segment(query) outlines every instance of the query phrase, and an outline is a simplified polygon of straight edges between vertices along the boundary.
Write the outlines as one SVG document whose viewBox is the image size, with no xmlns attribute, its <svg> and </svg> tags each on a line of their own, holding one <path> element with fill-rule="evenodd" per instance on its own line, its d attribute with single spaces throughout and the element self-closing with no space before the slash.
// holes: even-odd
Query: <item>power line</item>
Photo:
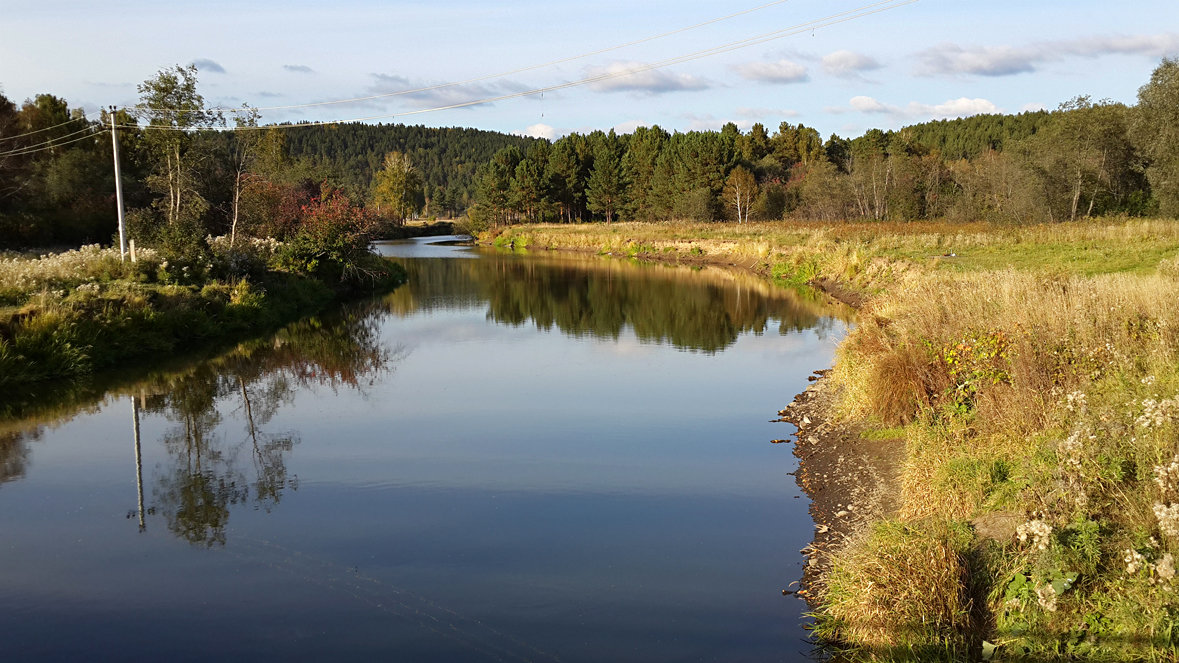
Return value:
<svg viewBox="0 0 1179 663">
<path fill-rule="evenodd" d="M 58 124 L 28 132 L 11 136 L 0 137 L 0 142 L 17 139 L 28 136 L 47 131 L 79 121 L 89 121 L 82 117 L 74 118 Z"/>
<path fill-rule="evenodd" d="M 366 101 L 431 91 L 464 85 L 482 81 L 549 67 L 661 39 L 759 11 L 774 6 L 786 3 L 791 0 L 775 0 L 765 4 L 659 34 L 573 56 L 566 57 L 544 63 L 522 67 L 504 72 L 486 75 L 459 81 L 443 83 L 429 86 L 355 98 L 287 105 L 251 108 L 217 107 L 208 109 L 214 111 L 236 112 L 287 110 Z M 156 108 L 149 108 L 142 109 L 157 112 L 177 112 L 184 109 Z"/>
<path fill-rule="evenodd" d="M 451 82 L 387 93 L 347 99 L 280 106 L 260 107 L 253 109 L 259 111 L 286 110 L 365 101 L 432 91 L 469 84 L 549 67 L 591 57 L 672 36 L 762 10 L 774 6 L 786 3 L 791 0 L 777 0 L 762 5 L 663 33 L 600 49 L 539 64 L 527 66 L 499 73 L 486 75 L 461 81 Z M 245 109 L 217 109 L 239 112 Z"/>
<path fill-rule="evenodd" d="M 42 146 L 31 146 L 27 148 L 0 153 L 0 157 L 15 156 L 22 156 L 65 146 L 98 136 L 100 132 L 94 131 L 89 128 L 68 135 L 72 136 L 85 132 L 88 134 L 71 140 L 62 142 L 44 143 L 38 145 Z"/>
<path fill-rule="evenodd" d="M 600 74 L 572 81 L 511 93 L 466 101 L 447 105 L 351 119 L 277 124 L 230 128 L 236 131 L 278 129 L 362 122 L 435 112 L 485 104 L 607 81 L 729 52 L 810 31 L 832 26 L 915 3 L 920 0 L 883 0 L 789 27 L 653 63 L 632 68 L 625 71 Z M 120 125 L 120 128 L 154 130 L 190 131 L 191 127 Z"/>
<path fill-rule="evenodd" d="M 9 156 L 33 152 L 42 149 L 48 149 L 63 144 L 61 141 L 68 138 L 92 131 L 94 127 L 88 126 L 84 128 L 59 137 L 53 138 L 36 144 L 19 147 L 3 152 L 0 152 L 0 156 Z"/>
</svg>

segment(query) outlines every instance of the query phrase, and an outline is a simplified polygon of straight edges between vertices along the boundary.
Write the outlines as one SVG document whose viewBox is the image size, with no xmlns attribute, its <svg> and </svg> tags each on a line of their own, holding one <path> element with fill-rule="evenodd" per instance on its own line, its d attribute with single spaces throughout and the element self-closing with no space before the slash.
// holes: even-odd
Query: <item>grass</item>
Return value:
<svg viewBox="0 0 1179 663">
<path fill-rule="evenodd" d="M 1157 270 L 1160 264 L 1179 255 L 1179 224 L 1163 220 L 1107 219 L 1066 224 L 1023 226 L 995 226 L 986 224 L 916 223 L 853 223 L 825 224 L 799 221 L 739 224 L 713 224 L 682 222 L 662 224 L 635 223 L 520 226 L 496 230 L 495 244 L 505 246 L 512 242 L 534 249 L 559 248 L 603 253 L 659 255 L 721 260 L 756 267 L 780 277 L 807 280 L 808 275 L 839 280 L 866 294 L 875 294 L 903 278 L 910 270 L 962 273 L 1007 269 L 1040 271 L 1063 275 L 1093 275 L 1107 273 L 1149 274 Z"/>
<path fill-rule="evenodd" d="M 840 417 L 865 420 L 881 439 L 904 438 L 906 451 L 900 477 L 900 508 L 890 519 L 850 539 L 835 556 L 816 621 L 816 635 L 851 659 L 958 660 L 988 655 L 1003 660 L 1087 659 L 1161 661 L 1179 659 L 1179 580 L 1175 580 L 1175 557 L 1179 555 L 1179 277 L 1179 221 L 1106 219 L 1076 223 L 1022 227 L 940 224 L 630 224 L 512 228 L 503 235 L 524 235 L 530 248 L 563 247 L 602 252 L 710 260 L 751 267 L 780 282 L 823 282 L 861 298 L 860 321 L 840 346 L 830 379 L 842 392 Z"/>
<path fill-rule="evenodd" d="M 248 276 L 207 280 L 199 285 L 169 282 L 166 264 L 152 251 L 140 250 L 138 262 L 122 261 L 115 250 L 89 246 L 73 251 L 37 257 L 11 257 L 0 259 L 0 389 L 11 391 L 30 383 L 81 376 L 111 368 L 124 360 L 164 356 L 178 349 L 218 339 L 231 338 L 275 327 L 321 308 L 342 293 L 315 279 L 285 272 L 256 269 Z M 373 256 L 370 271 L 384 275 L 391 284 L 404 279 L 404 271 Z M 243 265 L 240 247 L 222 261 L 214 242 L 214 261 Z"/>
</svg>

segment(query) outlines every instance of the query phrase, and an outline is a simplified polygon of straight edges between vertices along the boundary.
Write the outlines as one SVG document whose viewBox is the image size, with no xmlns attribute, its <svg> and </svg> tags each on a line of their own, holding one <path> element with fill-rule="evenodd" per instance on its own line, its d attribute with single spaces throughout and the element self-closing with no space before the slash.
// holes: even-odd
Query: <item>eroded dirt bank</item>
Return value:
<svg viewBox="0 0 1179 663">
<path fill-rule="evenodd" d="M 854 422 L 840 422 L 835 415 L 838 393 L 823 370 L 810 377 L 812 383 L 779 413 L 782 421 L 794 424 L 798 429 L 794 439 L 794 453 L 801 461 L 795 478 L 811 500 L 810 513 L 815 525 L 814 541 L 805 551 L 808 562 L 799 593 L 814 607 L 821 595 L 824 575 L 830 568 L 830 554 L 860 528 L 891 514 L 898 506 L 897 486 L 904 445 L 901 439 L 865 439 L 865 426 Z"/>
</svg>

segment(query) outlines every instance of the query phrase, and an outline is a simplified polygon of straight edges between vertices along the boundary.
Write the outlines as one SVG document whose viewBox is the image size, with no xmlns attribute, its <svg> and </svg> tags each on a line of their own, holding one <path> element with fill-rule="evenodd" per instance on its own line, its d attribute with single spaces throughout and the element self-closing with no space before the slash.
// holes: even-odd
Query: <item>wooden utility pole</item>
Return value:
<svg viewBox="0 0 1179 663">
<path fill-rule="evenodd" d="M 116 107 L 110 106 L 110 112 L 115 181 L 118 219 L 118 227 L 121 259 L 125 261 L 126 249 L 126 238 L 122 187 L 119 150 L 116 129 Z"/>
</svg>

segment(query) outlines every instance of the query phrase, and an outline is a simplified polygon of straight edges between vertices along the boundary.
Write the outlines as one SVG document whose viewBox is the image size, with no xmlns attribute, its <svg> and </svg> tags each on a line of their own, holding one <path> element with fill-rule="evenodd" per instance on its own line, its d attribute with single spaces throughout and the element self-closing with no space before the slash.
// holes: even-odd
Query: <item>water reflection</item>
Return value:
<svg viewBox="0 0 1179 663">
<path fill-rule="evenodd" d="M 807 373 L 828 363 L 831 343 L 814 330 L 836 327 L 820 304 L 739 274 L 536 256 L 492 255 L 470 250 L 476 260 L 409 260 L 412 282 L 396 293 L 309 320 L 209 357 L 178 359 L 151 372 L 68 386 L 59 397 L 0 402 L 0 429 L 0 528 L 7 533 L 0 582 L 0 617 L 15 635 L 4 646 L 13 660 L 83 660 L 90 650 L 116 651 L 129 660 L 269 660 L 559 660 L 574 661 L 781 660 L 803 648 L 802 606 L 779 592 L 799 576 L 812 525 L 788 475 L 794 457 L 769 441 L 783 432 L 768 420 L 783 398 L 802 389 Z"/>
<path fill-rule="evenodd" d="M 35 431 L 27 435 L 12 431 L 0 433 L 0 484 L 18 479 L 24 476 L 26 465 L 28 461 L 29 450 L 26 438 L 36 437 L 39 431 Z"/>
<path fill-rule="evenodd" d="M 419 259 L 408 262 L 409 283 L 386 298 L 391 310 L 403 317 L 437 308 L 486 307 L 488 319 L 498 323 L 518 326 L 532 322 L 541 330 L 556 328 L 569 335 L 616 339 L 629 327 L 643 343 L 668 343 L 680 349 L 714 353 L 731 346 L 743 332 L 763 333 L 773 325 L 780 335 L 808 329 L 829 330 L 836 321 L 830 306 L 814 297 L 775 287 L 756 276 L 710 267 L 697 270 L 596 259 L 578 260 L 570 257 L 520 256 L 486 252 L 480 260 Z"/>
<path fill-rule="evenodd" d="M 72 416 L 95 410 L 130 395 L 132 413 L 130 437 L 133 441 L 138 500 L 134 515 L 142 531 L 147 527 L 146 515 L 162 515 L 170 532 L 190 543 L 209 546 L 225 544 L 231 508 L 243 505 L 268 512 L 280 503 L 286 490 L 298 490 L 298 477 L 288 475 L 285 460 L 301 439 L 297 431 L 269 430 L 270 421 L 303 390 L 325 386 L 335 392 L 342 388 L 363 392 L 383 373 L 390 371 L 401 351 L 382 346 L 377 333 L 378 318 L 385 310 L 378 301 L 354 304 L 330 315 L 309 318 L 287 326 L 271 337 L 243 343 L 215 358 L 111 388 L 98 403 L 42 403 L 43 410 L 22 422 L 9 420 L 0 434 L 0 482 L 22 478 L 28 461 L 30 441 L 40 438 L 48 425 L 57 426 L 68 420 L 60 411 L 70 408 Z M 158 416 L 171 423 L 160 439 L 169 462 L 155 468 L 150 507 L 145 504 L 142 460 L 141 417 Z M 225 431 L 225 412 L 242 421 L 242 431 Z M 86 393 L 75 389 L 73 397 Z"/>
</svg>

